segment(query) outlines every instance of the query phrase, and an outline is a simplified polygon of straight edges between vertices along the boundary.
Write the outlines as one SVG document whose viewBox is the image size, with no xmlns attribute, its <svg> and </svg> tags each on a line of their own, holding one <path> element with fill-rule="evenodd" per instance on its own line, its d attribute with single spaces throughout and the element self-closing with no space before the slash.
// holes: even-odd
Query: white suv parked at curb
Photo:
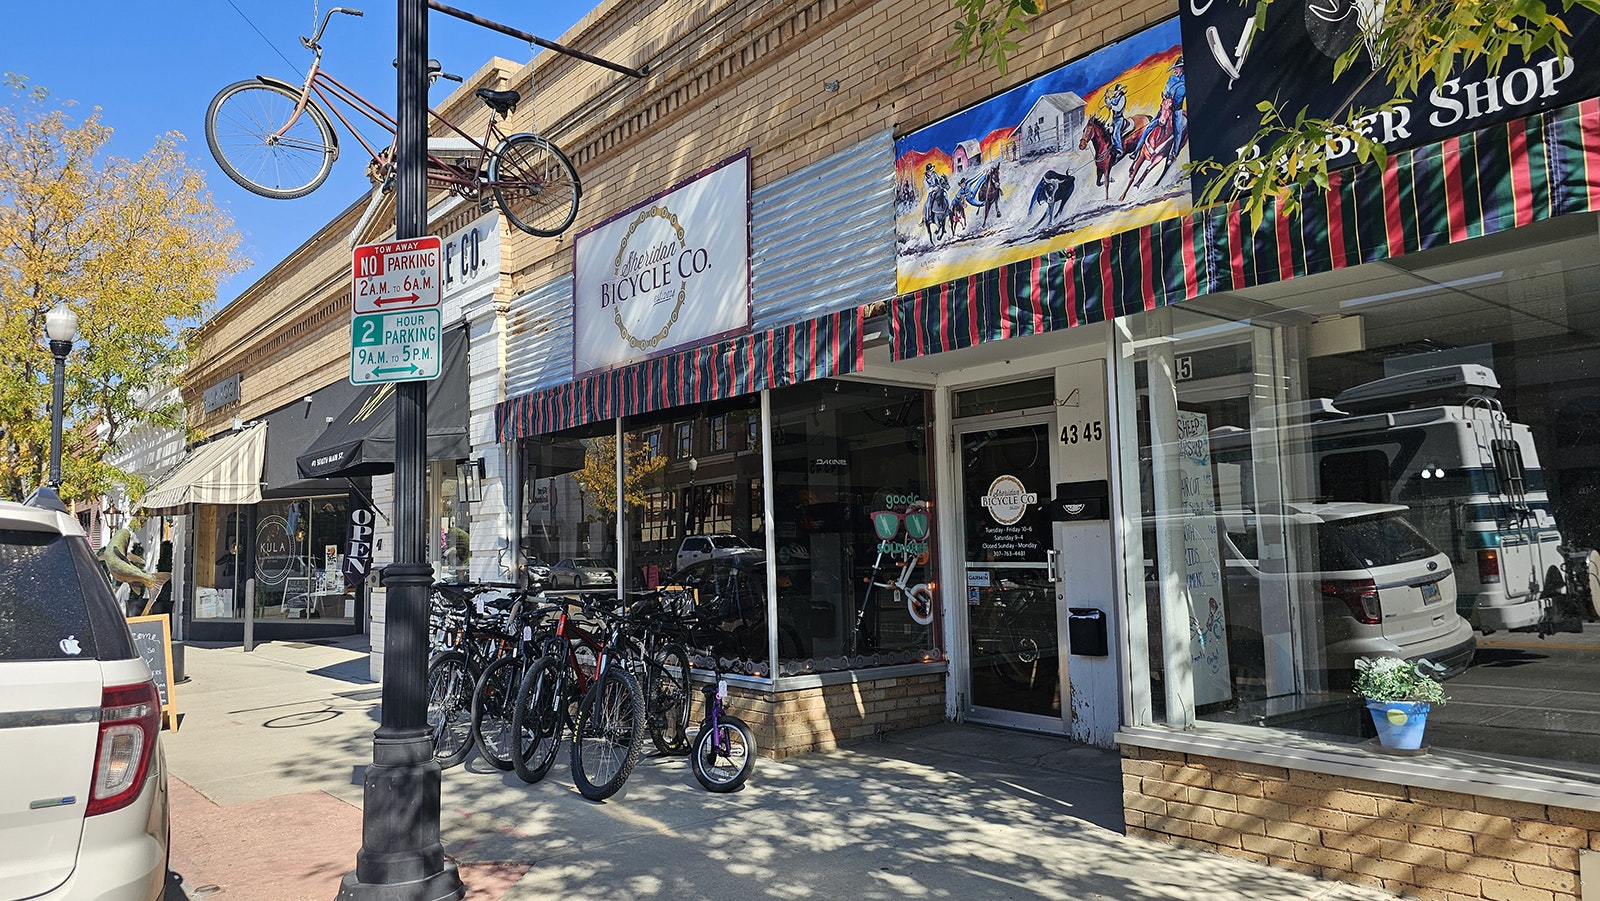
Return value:
<svg viewBox="0 0 1600 901">
<path fill-rule="evenodd" d="M 165 890 L 168 869 L 169 813 L 165 766 L 159 739 L 161 704 L 149 670 L 137 653 L 120 609 L 76 519 L 56 510 L 0 501 L 0 770 L 0 899 L 159 901 Z"/>
</svg>

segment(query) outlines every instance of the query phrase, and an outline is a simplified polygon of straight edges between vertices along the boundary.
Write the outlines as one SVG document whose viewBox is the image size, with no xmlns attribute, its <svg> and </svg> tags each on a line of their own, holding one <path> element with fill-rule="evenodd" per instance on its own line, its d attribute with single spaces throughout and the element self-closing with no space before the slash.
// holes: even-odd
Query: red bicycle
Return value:
<svg viewBox="0 0 1600 901">
<path fill-rule="evenodd" d="M 564 606 L 543 655 L 530 666 L 519 688 L 512 717 L 513 766 L 519 777 L 530 784 L 543 778 L 552 765 L 564 735 L 570 730 L 572 738 L 571 765 L 574 782 L 582 796 L 598 802 L 619 792 L 639 759 L 645 728 L 645 707 L 640 689 L 624 658 L 624 619 L 618 615 L 606 615 L 582 601 L 568 601 L 567 606 L 581 606 L 585 614 L 601 618 L 602 629 L 587 631 Z"/>
</svg>

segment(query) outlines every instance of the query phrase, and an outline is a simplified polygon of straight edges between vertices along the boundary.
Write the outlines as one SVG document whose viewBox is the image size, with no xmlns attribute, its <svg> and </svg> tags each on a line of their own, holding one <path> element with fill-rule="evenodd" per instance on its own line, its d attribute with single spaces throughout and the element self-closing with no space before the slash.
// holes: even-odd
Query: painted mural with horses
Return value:
<svg viewBox="0 0 1600 901">
<path fill-rule="evenodd" d="M 896 213 L 898 290 L 905 293 L 1190 212 L 1190 184 L 1182 169 L 1188 158 L 1188 123 L 1180 32 L 1175 20 L 1157 25 L 896 140 Z"/>
</svg>

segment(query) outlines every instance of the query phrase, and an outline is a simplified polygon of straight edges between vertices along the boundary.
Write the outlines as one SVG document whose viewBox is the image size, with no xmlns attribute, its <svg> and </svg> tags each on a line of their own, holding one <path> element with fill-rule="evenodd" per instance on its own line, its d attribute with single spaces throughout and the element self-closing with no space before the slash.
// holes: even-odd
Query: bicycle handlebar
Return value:
<svg viewBox="0 0 1600 901">
<path fill-rule="evenodd" d="M 321 37 L 333 15 L 338 12 L 356 17 L 364 17 L 364 12 L 358 9 L 335 7 L 330 9 L 312 37 L 301 36 L 300 40 L 303 46 L 312 50 L 317 50 Z"/>
</svg>

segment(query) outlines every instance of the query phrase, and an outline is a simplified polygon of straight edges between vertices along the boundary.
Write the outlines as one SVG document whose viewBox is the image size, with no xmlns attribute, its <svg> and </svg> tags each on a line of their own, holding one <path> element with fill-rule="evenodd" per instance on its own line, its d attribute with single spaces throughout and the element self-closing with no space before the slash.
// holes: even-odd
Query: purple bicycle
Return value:
<svg viewBox="0 0 1600 901">
<path fill-rule="evenodd" d="M 743 785 L 752 771 L 756 755 L 756 745 L 752 731 L 743 720 L 726 712 L 727 683 L 719 659 L 713 654 L 714 680 L 704 687 L 705 715 L 691 749 L 691 763 L 695 777 L 704 788 L 712 792 L 723 793 L 735 791 Z"/>
</svg>

